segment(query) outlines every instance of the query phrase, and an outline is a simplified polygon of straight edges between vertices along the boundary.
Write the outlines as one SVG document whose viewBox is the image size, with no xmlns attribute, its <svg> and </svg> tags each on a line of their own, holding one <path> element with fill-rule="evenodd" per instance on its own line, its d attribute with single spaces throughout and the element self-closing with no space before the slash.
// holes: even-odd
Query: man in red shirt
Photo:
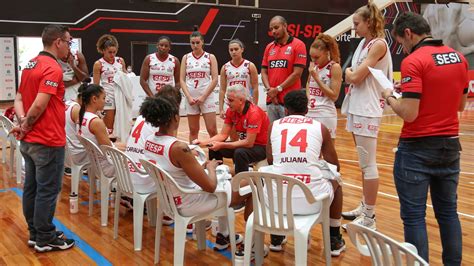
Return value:
<svg viewBox="0 0 474 266">
<path fill-rule="evenodd" d="M 49 25 L 44 28 L 42 35 L 44 50 L 36 57 L 31 59 L 23 71 L 20 86 L 14 104 L 16 113 L 20 121 L 20 125 L 12 129 L 11 133 L 21 140 L 20 150 L 25 161 L 25 176 L 23 198 L 23 212 L 27 222 L 30 235 L 28 245 L 34 247 L 37 252 L 43 252 L 68 249 L 74 246 L 74 239 L 63 239 L 63 233 L 55 230 L 55 226 L 52 222 L 54 215 L 58 195 L 61 189 L 64 163 L 66 136 L 65 131 L 65 106 L 63 100 L 65 90 L 62 70 L 57 61 L 58 58 L 62 58 L 68 55 L 71 38 L 68 27 L 60 25 Z"/>
<path fill-rule="evenodd" d="M 392 34 L 409 55 L 401 62 L 401 84 L 402 98 L 397 100 L 390 89 L 384 91 L 382 95 L 392 108 L 404 121 L 394 164 L 394 179 L 400 202 L 400 214 L 404 224 L 405 241 L 415 245 L 421 257 L 429 262 L 428 241 L 425 219 L 427 195 L 430 191 L 434 211 L 438 222 L 443 250 L 443 265 L 460 265 L 462 257 L 462 233 L 457 211 L 457 187 L 459 180 L 461 147 L 458 135 L 459 127 L 458 112 L 463 111 L 466 102 L 468 81 L 468 65 L 463 55 L 430 36 L 430 27 L 421 15 L 409 12 L 403 14 L 396 20 Z"/>
<path fill-rule="evenodd" d="M 235 166 L 235 174 L 248 170 L 250 163 L 258 162 L 266 158 L 266 146 L 268 135 L 269 120 L 265 112 L 257 106 L 248 100 L 248 92 L 240 83 L 227 88 L 226 94 L 228 107 L 223 127 L 220 133 L 209 139 L 204 141 L 196 140 L 192 144 L 208 145 L 209 149 L 209 158 L 212 159 L 222 160 L 223 157 L 228 158 L 233 158 Z M 224 141 L 229 137 L 233 126 L 240 140 L 228 142 Z"/>
<path fill-rule="evenodd" d="M 285 116 L 283 104 L 283 100 L 286 93 L 293 90 L 302 89 L 301 76 L 306 65 L 306 60 L 307 54 L 305 44 L 300 40 L 289 35 L 287 29 L 287 24 L 286 19 L 281 16 L 274 16 L 270 22 L 270 30 L 275 40 L 267 45 L 264 54 L 261 71 L 262 77 L 262 81 L 267 91 L 267 113 L 271 123 L 272 122 Z"/>
</svg>

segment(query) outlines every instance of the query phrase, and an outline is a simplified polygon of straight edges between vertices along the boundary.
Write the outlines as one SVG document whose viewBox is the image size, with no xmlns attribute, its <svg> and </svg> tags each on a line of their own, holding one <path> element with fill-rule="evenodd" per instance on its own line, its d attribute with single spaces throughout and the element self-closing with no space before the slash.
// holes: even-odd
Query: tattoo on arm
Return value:
<svg viewBox="0 0 474 266">
<path fill-rule="evenodd" d="M 188 148 L 190 147 L 186 147 L 181 150 L 186 153 L 190 153 L 192 151 Z"/>
</svg>

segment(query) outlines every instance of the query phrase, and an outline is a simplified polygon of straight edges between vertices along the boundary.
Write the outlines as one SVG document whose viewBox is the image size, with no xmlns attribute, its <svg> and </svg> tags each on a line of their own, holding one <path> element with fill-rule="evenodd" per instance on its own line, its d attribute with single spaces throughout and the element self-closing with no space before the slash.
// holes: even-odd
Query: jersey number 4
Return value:
<svg viewBox="0 0 474 266">
<path fill-rule="evenodd" d="M 307 139 L 307 130 L 305 129 L 300 129 L 293 137 L 288 143 L 288 145 L 295 147 L 299 147 L 299 151 L 303 153 L 306 152 L 307 146 L 308 146 Z M 285 129 L 281 131 L 281 153 L 285 153 L 286 152 L 288 136 L 288 129 Z"/>
<path fill-rule="evenodd" d="M 135 139 L 135 143 L 137 143 L 140 138 L 142 129 L 145 122 L 146 121 L 141 121 L 139 125 L 134 129 L 131 136 Z"/>
</svg>

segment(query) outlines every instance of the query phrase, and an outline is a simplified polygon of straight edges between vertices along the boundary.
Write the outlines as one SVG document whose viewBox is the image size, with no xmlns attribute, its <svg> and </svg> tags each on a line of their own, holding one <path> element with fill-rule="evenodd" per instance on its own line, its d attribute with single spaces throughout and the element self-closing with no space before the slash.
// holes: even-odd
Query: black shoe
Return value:
<svg viewBox="0 0 474 266">
<path fill-rule="evenodd" d="M 283 249 L 282 245 L 286 244 L 287 240 L 286 236 L 274 235 L 272 233 L 271 237 L 271 241 L 270 250 L 276 252 L 282 251 Z"/>
<path fill-rule="evenodd" d="M 242 212 L 245 208 L 245 202 L 242 202 L 241 204 L 231 207 L 233 208 L 235 213 L 237 213 Z"/>
<path fill-rule="evenodd" d="M 40 246 L 36 244 L 34 248 L 35 248 L 36 252 L 42 252 L 57 251 L 66 250 L 71 248 L 75 245 L 75 241 L 72 239 L 64 239 L 56 238 L 55 240 L 50 243 Z"/>
<path fill-rule="evenodd" d="M 338 235 L 340 236 L 332 236 L 330 237 L 331 247 L 331 256 L 339 256 L 345 249 L 346 248 L 344 238 L 343 240 L 342 235 Z"/>
<path fill-rule="evenodd" d="M 71 168 L 67 167 L 65 167 L 64 170 L 64 175 L 69 176 L 71 176 L 72 171 Z"/>
<path fill-rule="evenodd" d="M 36 244 L 36 238 L 30 238 L 27 243 L 28 243 L 29 248 L 30 247 L 34 247 Z M 62 239 L 64 238 L 64 233 L 61 231 L 56 231 L 55 233 L 57 238 Z"/>
<path fill-rule="evenodd" d="M 225 237 L 224 235 L 218 232 L 216 236 L 216 242 L 214 248 L 214 250 L 218 250 L 219 251 L 224 250 L 228 248 L 230 244 L 230 236 Z M 236 234 L 235 237 L 236 245 L 242 243 L 243 241 L 243 236 L 239 234 Z"/>
<path fill-rule="evenodd" d="M 236 262 L 239 262 L 239 265 L 242 265 L 244 258 L 244 252 L 245 248 L 244 244 L 241 244 L 237 249 L 237 250 L 235 253 L 235 258 Z M 266 257 L 267 257 L 269 253 L 269 249 L 267 245 L 264 245 L 263 252 L 263 256 Z M 254 247 L 252 247 L 251 251 L 250 261 L 253 261 L 255 258 L 255 252 Z"/>
</svg>

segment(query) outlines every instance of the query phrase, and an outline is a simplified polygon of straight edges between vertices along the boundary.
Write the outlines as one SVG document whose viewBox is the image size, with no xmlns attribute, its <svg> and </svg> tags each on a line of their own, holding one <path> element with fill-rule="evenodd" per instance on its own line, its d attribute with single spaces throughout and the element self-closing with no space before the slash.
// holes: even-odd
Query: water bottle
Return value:
<svg viewBox="0 0 474 266">
<path fill-rule="evenodd" d="M 110 207 L 113 208 L 115 207 L 116 194 L 116 190 L 114 187 L 111 192 L 111 194 L 109 202 Z"/>
<path fill-rule="evenodd" d="M 70 194 L 70 213 L 74 214 L 77 213 L 78 213 L 79 209 L 78 199 L 78 195 L 77 194 L 73 192 L 74 193 Z"/>
</svg>

